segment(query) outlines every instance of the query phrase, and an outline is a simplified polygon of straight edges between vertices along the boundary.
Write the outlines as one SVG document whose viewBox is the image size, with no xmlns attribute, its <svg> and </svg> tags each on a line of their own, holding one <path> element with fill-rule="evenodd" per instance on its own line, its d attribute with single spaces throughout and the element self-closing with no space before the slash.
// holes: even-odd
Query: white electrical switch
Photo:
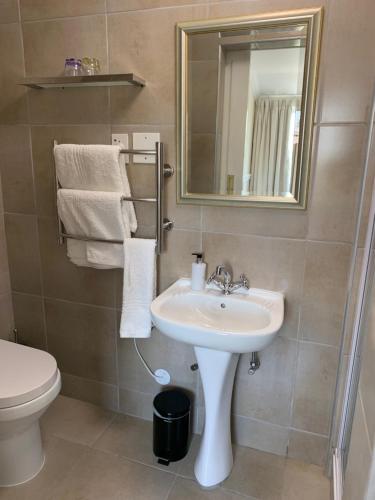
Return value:
<svg viewBox="0 0 375 500">
<path fill-rule="evenodd" d="M 160 133 L 133 133 L 133 149 L 138 150 L 140 149 L 145 150 L 155 150 L 155 143 L 160 141 Z M 155 156 L 149 155 L 133 155 L 133 163 L 155 163 Z"/>
<path fill-rule="evenodd" d="M 123 149 L 128 149 L 129 147 L 129 139 L 128 134 L 112 134 L 112 145 L 116 145 L 121 147 Z M 129 162 L 129 157 L 128 153 L 125 157 L 126 164 L 127 163 Z"/>
</svg>

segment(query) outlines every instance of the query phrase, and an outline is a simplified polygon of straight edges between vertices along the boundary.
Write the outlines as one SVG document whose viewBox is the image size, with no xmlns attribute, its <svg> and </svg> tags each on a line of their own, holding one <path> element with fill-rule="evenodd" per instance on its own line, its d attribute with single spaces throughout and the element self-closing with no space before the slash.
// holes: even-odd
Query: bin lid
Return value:
<svg viewBox="0 0 375 500">
<path fill-rule="evenodd" d="M 157 412 L 163 417 L 168 418 L 176 418 L 184 416 L 190 409 L 190 400 L 185 393 L 179 390 L 172 389 L 159 393 L 154 399 L 154 407 Z"/>
</svg>

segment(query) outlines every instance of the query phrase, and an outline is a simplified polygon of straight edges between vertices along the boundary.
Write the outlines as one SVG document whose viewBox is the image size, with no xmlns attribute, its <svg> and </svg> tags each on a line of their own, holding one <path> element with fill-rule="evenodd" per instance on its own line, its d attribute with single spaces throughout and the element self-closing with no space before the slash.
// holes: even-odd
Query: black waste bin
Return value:
<svg viewBox="0 0 375 500">
<path fill-rule="evenodd" d="M 189 444 L 190 424 L 190 401 L 186 394 L 179 390 L 173 389 L 159 393 L 154 399 L 153 426 L 153 447 L 154 455 L 159 458 L 158 462 L 164 465 L 169 465 L 170 462 L 178 461 L 186 456 Z"/>
</svg>

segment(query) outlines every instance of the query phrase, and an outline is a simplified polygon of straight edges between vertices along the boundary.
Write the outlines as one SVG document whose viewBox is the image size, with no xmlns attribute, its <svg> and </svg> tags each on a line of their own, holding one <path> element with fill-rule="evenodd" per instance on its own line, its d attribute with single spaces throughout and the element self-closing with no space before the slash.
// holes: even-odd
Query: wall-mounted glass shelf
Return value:
<svg viewBox="0 0 375 500">
<path fill-rule="evenodd" d="M 73 76 L 43 77 L 34 77 L 26 78 L 18 84 L 35 89 L 62 88 L 81 87 L 105 87 L 130 85 L 142 87 L 146 85 L 143 79 L 132 73 L 126 74 L 116 74 Z"/>
</svg>

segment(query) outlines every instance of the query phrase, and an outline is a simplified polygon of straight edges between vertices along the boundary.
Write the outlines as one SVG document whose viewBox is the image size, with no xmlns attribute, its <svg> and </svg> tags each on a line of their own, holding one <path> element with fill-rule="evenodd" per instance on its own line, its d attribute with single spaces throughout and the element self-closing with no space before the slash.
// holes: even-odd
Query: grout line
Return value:
<svg viewBox="0 0 375 500">
<path fill-rule="evenodd" d="M 177 481 L 178 477 L 175 473 L 175 476 L 166 494 L 165 499 L 166 500 L 168 500 L 172 491 L 174 486 L 175 486 L 175 485 Z"/>
<path fill-rule="evenodd" d="M 28 24 L 46 23 L 50 22 L 63 21 L 74 20 L 77 18 L 81 19 L 82 18 L 86 18 L 99 17 L 106 16 L 106 12 L 104 12 L 106 11 L 88 14 L 78 14 L 70 16 L 65 16 L 46 18 L 32 19 L 28 19 L 22 20 L 21 18 L 21 24 L 27 25 Z"/>
<path fill-rule="evenodd" d="M 48 295 L 44 295 L 43 298 L 47 300 L 50 300 L 60 302 L 77 305 L 96 308 L 102 309 L 114 312 L 118 310 L 114 307 L 106 306 L 88 303 L 82 302 L 76 302 L 71 300 L 60 298 L 53 297 Z M 17 292 L 17 290 L 14 290 L 14 292 L 19 293 L 24 293 L 22 292 Z"/>
<path fill-rule="evenodd" d="M 109 420 L 107 425 L 105 427 L 98 435 L 93 441 L 92 443 L 87 446 L 92 449 L 98 449 L 94 447 L 96 446 L 95 445 L 104 434 L 110 427 L 114 421 L 117 415 L 114 413 Z"/>
</svg>

